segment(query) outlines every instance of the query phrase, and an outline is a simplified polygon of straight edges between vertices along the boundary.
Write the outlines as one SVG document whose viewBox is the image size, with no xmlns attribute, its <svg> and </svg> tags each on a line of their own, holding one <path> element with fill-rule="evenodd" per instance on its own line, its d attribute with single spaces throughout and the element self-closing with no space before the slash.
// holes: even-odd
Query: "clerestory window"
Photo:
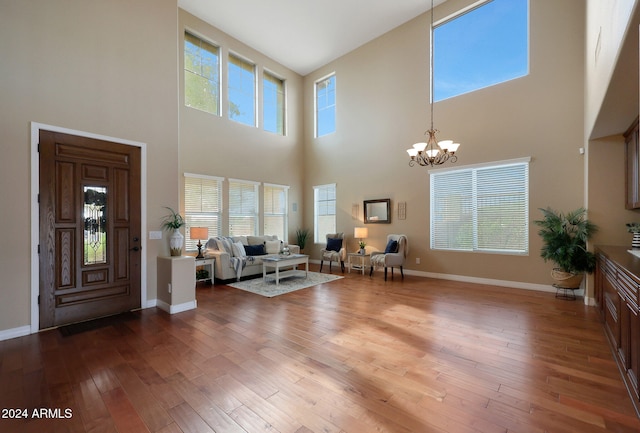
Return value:
<svg viewBox="0 0 640 433">
<path fill-rule="evenodd" d="M 529 0 L 490 0 L 434 25 L 434 60 L 433 64 L 434 84 L 434 101 L 439 101 L 527 75 L 529 71 Z"/>
</svg>

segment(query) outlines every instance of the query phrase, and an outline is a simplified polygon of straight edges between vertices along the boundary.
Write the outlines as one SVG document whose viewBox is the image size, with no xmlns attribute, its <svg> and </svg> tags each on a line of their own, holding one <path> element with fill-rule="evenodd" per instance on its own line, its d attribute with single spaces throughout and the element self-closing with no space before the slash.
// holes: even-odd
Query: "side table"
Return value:
<svg viewBox="0 0 640 433">
<path fill-rule="evenodd" d="M 371 254 L 348 253 L 348 265 L 349 273 L 351 273 L 351 268 L 356 269 L 361 271 L 362 275 L 366 274 L 365 273 L 366 265 L 365 259 L 370 259 Z M 351 263 L 356 261 L 356 259 L 358 259 L 359 263 Z M 369 265 L 370 267 L 370 262 Z"/>
<path fill-rule="evenodd" d="M 214 257 L 209 259 L 195 259 L 196 273 L 196 282 L 209 281 L 212 285 L 214 282 L 214 277 L 215 261 Z M 199 271 L 206 271 L 209 273 L 205 276 L 198 277 Z"/>
</svg>

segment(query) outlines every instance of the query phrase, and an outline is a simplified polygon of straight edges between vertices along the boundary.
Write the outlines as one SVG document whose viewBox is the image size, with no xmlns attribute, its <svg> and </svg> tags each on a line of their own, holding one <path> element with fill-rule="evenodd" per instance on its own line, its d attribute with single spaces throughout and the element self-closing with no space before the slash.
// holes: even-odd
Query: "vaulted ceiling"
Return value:
<svg viewBox="0 0 640 433">
<path fill-rule="evenodd" d="M 307 0 L 178 0 L 179 7 L 196 16 L 303 76 L 429 10 L 431 6 L 430 0 L 324 0 L 318 3 Z M 436 0 L 435 5 L 442 3 L 446 0 Z"/>
</svg>

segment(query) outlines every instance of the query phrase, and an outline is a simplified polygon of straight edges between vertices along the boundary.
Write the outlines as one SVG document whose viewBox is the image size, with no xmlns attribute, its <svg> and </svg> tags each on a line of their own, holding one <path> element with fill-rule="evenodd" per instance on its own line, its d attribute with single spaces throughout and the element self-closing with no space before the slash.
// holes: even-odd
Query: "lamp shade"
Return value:
<svg viewBox="0 0 640 433">
<path fill-rule="evenodd" d="M 191 227 L 190 230 L 190 239 L 199 240 L 204 239 L 208 239 L 208 228 L 206 227 Z"/>
<path fill-rule="evenodd" d="M 355 227 L 354 230 L 354 237 L 363 239 L 368 237 L 368 228 L 364 227 Z"/>
</svg>

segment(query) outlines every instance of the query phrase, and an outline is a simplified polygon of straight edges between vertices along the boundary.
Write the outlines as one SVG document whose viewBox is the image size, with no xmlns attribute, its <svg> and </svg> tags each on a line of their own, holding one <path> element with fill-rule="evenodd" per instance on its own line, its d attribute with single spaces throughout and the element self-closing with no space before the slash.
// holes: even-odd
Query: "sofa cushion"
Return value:
<svg viewBox="0 0 640 433">
<path fill-rule="evenodd" d="M 248 245 L 247 236 L 234 236 L 230 239 L 232 239 L 234 243 L 240 242 L 244 245 Z"/>
<path fill-rule="evenodd" d="M 265 255 L 266 253 L 265 248 L 263 244 L 258 244 L 260 245 L 248 245 L 244 246 L 245 252 L 247 256 L 252 256 Z"/>
<path fill-rule="evenodd" d="M 282 248 L 282 241 L 274 240 L 268 240 L 264 242 L 266 254 L 276 254 L 280 252 Z"/>
<path fill-rule="evenodd" d="M 339 252 L 342 247 L 342 241 L 344 240 L 337 238 L 328 238 L 327 241 L 327 245 L 326 250 L 331 251 Z"/>
</svg>

